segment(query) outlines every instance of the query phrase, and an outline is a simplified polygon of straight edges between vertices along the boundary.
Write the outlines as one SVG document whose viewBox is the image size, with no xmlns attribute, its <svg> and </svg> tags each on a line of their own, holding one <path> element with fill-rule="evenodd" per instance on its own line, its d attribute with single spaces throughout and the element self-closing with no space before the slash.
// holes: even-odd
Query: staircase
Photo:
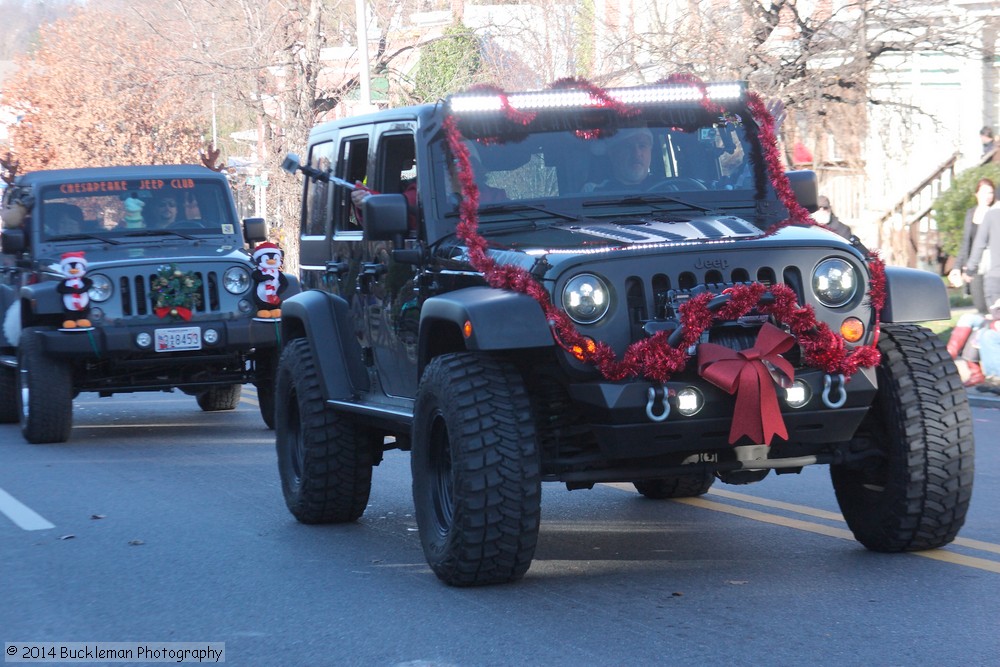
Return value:
<svg viewBox="0 0 1000 667">
<path fill-rule="evenodd" d="M 889 264 L 920 268 L 943 274 L 943 257 L 940 251 L 940 241 L 932 206 L 937 197 L 950 187 L 954 180 L 955 169 L 960 153 L 956 152 L 936 168 L 918 185 L 904 195 L 902 199 L 878 219 L 876 225 L 878 230 L 882 257 Z M 990 162 L 1000 149 L 996 149 L 982 156 L 977 166 Z"/>
</svg>

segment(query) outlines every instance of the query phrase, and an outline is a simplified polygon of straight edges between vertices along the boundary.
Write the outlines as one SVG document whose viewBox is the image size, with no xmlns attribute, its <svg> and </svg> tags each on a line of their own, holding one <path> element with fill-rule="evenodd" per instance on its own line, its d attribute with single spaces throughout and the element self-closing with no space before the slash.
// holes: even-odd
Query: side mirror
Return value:
<svg viewBox="0 0 1000 667">
<path fill-rule="evenodd" d="M 402 237 L 408 233 L 408 209 L 406 197 L 401 194 L 379 194 L 366 196 L 363 202 L 363 226 L 365 238 L 369 240 L 385 240 L 401 242 Z"/>
<path fill-rule="evenodd" d="M 288 153 L 282 163 L 281 169 L 287 173 L 295 175 L 300 168 L 300 161 L 298 155 L 293 153 Z"/>
<path fill-rule="evenodd" d="M 815 212 L 818 207 L 818 185 L 816 176 L 814 171 L 808 170 L 798 170 L 786 172 L 791 187 L 796 199 L 799 204 L 811 212 Z"/>
<path fill-rule="evenodd" d="M 264 218 L 252 217 L 254 218 L 247 218 L 243 220 L 244 236 L 246 242 L 250 244 L 266 241 L 267 237 L 267 232 Z"/>
<path fill-rule="evenodd" d="M 25 233 L 23 228 L 15 229 L 4 229 L 0 238 L 0 246 L 3 254 L 20 254 L 25 250 L 27 245 Z"/>
</svg>

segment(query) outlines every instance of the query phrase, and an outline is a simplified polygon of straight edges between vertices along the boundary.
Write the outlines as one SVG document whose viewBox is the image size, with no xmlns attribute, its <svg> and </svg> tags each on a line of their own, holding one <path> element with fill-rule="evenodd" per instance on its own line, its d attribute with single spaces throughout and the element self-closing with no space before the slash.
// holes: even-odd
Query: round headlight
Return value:
<svg viewBox="0 0 1000 667">
<path fill-rule="evenodd" d="M 232 267 L 225 272 L 223 283 L 226 290 L 232 294 L 240 294 L 246 291 L 250 285 L 250 274 L 244 267 Z"/>
<path fill-rule="evenodd" d="M 88 291 L 88 295 L 91 301 L 102 302 L 106 301 L 112 296 L 113 290 L 113 285 L 110 279 L 106 276 L 102 274 L 96 274 L 89 276 L 92 282 Z"/>
<path fill-rule="evenodd" d="M 822 304 L 829 307 L 839 307 L 853 299 L 858 289 L 858 282 L 855 270 L 847 261 L 839 258 L 830 258 L 820 262 L 813 273 L 812 284 L 814 293 Z"/>
<path fill-rule="evenodd" d="M 563 290 L 562 299 L 563 307 L 572 320 L 581 324 L 592 324 L 598 321 L 608 312 L 610 299 L 608 285 L 600 278 L 591 274 L 582 274 L 575 277 L 568 282 Z"/>
</svg>

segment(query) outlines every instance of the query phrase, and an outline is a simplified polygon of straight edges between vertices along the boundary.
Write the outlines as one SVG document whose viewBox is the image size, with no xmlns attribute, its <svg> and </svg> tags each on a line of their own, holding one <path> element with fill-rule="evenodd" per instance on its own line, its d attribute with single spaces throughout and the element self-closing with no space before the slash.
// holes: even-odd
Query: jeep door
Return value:
<svg viewBox="0 0 1000 667">
<path fill-rule="evenodd" d="M 366 301 L 366 321 L 373 358 L 383 390 L 389 396 L 414 397 L 417 385 L 417 345 L 420 303 L 417 287 L 417 266 L 396 261 L 393 256 L 396 243 L 389 241 L 366 241 L 365 255 L 358 286 Z M 404 193 L 410 205 L 410 233 L 402 241 L 402 248 L 417 247 L 420 212 L 416 192 L 416 158 L 414 136 L 415 122 L 393 122 L 376 126 L 377 137 L 370 176 L 374 183 L 373 187 L 380 193 Z"/>
</svg>

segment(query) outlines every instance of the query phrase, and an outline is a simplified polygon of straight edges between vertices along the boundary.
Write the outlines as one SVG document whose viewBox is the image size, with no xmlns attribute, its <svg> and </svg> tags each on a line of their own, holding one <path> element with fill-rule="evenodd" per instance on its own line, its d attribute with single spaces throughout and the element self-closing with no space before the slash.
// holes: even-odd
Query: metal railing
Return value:
<svg viewBox="0 0 1000 667">
<path fill-rule="evenodd" d="M 915 187 L 910 190 L 888 211 L 877 220 L 882 256 L 888 263 L 913 267 L 918 267 L 943 273 L 943 259 L 939 234 L 933 212 L 934 201 L 954 182 L 956 164 L 961 154 L 956 151 Z M 1000 148 L 996 148 L 981 157 L 976 166 L 982 166 L 1000 156 Z"/>
</svg>

